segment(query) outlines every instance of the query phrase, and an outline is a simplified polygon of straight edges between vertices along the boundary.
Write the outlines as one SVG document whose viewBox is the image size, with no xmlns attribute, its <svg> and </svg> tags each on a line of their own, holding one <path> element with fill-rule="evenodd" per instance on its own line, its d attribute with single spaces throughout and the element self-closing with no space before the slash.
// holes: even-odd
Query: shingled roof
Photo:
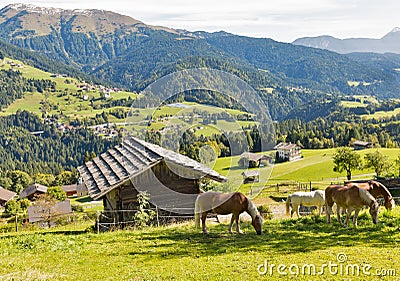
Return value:
<svg viewBox="0 0 400 281">
<path fill-rule="evenodd" d="M 96 200 L 100 198 L 112 190 L 120 186 L 126 181 L 135 177 L 150 168 L 158 164 L 162 161 L 169 162 L 192 170 L 202 176 L 221 182 L 227 179 L 213 170 L 183 155 L 133 137 L 128 137 L 121 144 L 111 149 L 83 165 L 77 168 L 88 190 L 90 197 Z"/>
<path fill-rule="evenodd" d="M 267 160 L 271 159 L 271 157 L 263 154 L 260 154 L 248 152 L 244 152 L 239 156 L 242 158 L 252 161 Z"/>
<path fill-rule="evenodd" d="M 9 200 L 13 199 L 16 195 L 16 193 L 12 191 L 5 189 L 2 187 L 0 187 L 0 201 L 8 202 Z"/>
<path fill-rule="evenodd" d="M 20 193 L 19 198 L 26 198 L 30 197 L 36 193 L 40 194 L 41 193 L 46 193 L 48 189 L 48 187 L 37 183 L 34 183 L 26 188 Z"/>
</svg>

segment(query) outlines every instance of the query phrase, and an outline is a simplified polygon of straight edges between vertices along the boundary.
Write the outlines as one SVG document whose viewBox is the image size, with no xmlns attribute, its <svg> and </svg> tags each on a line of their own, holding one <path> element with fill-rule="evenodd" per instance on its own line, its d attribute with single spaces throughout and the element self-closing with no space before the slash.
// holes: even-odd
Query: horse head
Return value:
<svg viewBox="0 0 400 281">
<path fill-rule="evenodd" d="M 384 206 L 387 208 L 385 209 L 392 210 L 395 206 L 395 202 L 393 198 L 394 197 L 389 197 L 389 199 L 388 197 L 386 201 L 385 199 Z"/>
<path fill-rule="evenodd" d="M 254 228 L 256 231 L 257 235 L 261 235 L 262 233 L 262 228 L 263 220 L 260 214 L 257 214 L 252 220 L 252 224 Z"/>
<path fill-rule="evenodd" d="M 380 205 L 379 204 L 377 201 L 373 201 L 371 205 L 370 206 L 369 212 L 372 218 L 373 223 L 376 224 L 378 221 L 378 217 Z"/>
<path fill-rule="evenodd" d="M 374 187 L 379 190 L 384 199 L 384 205 L 386 209 L 390 210 L 394 208 L 395 206 L 395 202 L 389 191 L 386 186 L 381 183 L 376 181 L 372 181 Z"/>
</svg>

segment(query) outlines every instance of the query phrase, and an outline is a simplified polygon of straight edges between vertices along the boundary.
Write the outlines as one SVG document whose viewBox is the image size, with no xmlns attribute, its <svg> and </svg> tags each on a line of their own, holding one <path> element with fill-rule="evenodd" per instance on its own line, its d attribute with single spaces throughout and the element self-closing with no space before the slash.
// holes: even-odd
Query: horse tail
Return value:
<svg viewBox="0 0 400 281">
<path fill-rule="evenodd" d="M 289 215 L 290 209 L 291 195 L 288 195 L 286 202 L 286 215 Z"/>
<path fill-rule="evenodd" d="M 199 200 L 200 196 L 201 195 L 197 196 L 195 203 L 195 211 L 194 209 L 195 215 L 195 226 L 196 228 L 200 228 L 200 213 L 201 213 Z"/>
</svg>

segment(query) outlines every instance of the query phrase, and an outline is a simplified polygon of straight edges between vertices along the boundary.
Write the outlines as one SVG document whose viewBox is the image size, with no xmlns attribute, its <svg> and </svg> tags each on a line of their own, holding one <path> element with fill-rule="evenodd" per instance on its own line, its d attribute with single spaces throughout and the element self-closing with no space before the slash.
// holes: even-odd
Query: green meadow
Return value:
<svg viewBox="0 0 400 281">
<path fill-rule="evenodd" d="M 135 99 L 138 94 L 124 91 L 111 93 L 111 98 L 107 99 L 103 99 L 103 95 L 99 89 L 95 89 L 88 91 L 80 90 L 78 86 L 84 82 L 70 77 L 52 77 L 52 74 L 24 64 L 20 61 L 12 60 L 17 64 L 22 64 L 22 67 L 12 67 L 17 70 L 26 78 L 39 79 L 44 79 L 52 81 L 56 83 L 56 87 L 54 92 L 50 91 L 44 91 L 43 93 L 33 92 L 27 92 L 22 99 L 17 100 L 1 112 L 0 115 L 9 115 L 14 113 L 19 110 L 25 110 L 36 113 L 41 116 L 44 111 L 50 114 L 55 114 L 64 116 L 65 121 L 68 119 L 81 119 L 87 117 L 93 117 L 97 114 L 101 114 L 103 111 L 108 112 L 119 107 L 114 107 L 111 109 L 102 109 L 104 103 L 109 101 L 130 98 Z M 5 59 L 3 63 L 0 63 L 0 69 L 6 70 L 12 68 L 8 63 L 11 59 Z M 110 122 L 120 122 L 122 120 L 110 115 Z M 91 100 L 93 100 L 93 104 L 98 107 L 98 109 L 91 106 Z M 123 110 L 128 112 L 129 108 L 124 107 Z M 83 98 L 87 94 L 87 101 Z"/>
<path fill-rule="evenodd" d="M 18 233 L 9 233 L 0 235 L 0 280 L 176 280 L 347 280 L 395 280 L 400 272 L 400 210 L 397 206 L 391 213 L 385 211 L 380 214 L 380 222 L 374 226 L 369 216 L 365 211 L 359 216 L 359 227 L 342 228 L 335 219 L 331 225 L 326 224 L 324 216 L 311 215 L 297 219 L 275 219 L 264 222 L 262 235 L 257 235 L 249 222 L 242 222 L 242 228 L 245 233 L 241 235 L 228 233 L 226 224 L 216 224 L 209 222 L 210 235 L 203 235 L 199 229 L 195 229 L 192 220 L 186 223 L 133 230 L 123 230 L 96 234 L 91 229 L 91 223 L 82 224 L 78 223 L 44 230 L 23 230 Z"/>
<path fill-rule="evenodd" d="M 270 166 L 260 167 L 261 180 L 257 183 L 250 183 L 244 184 L 242 173 L 247 170 L 238 166 L 238 162 L 241 156 L 218 158 L 213 168 L 218 172 L 229 177 L 230 181 L 235 182 L 235 187 L 238 186 L 241 192 L 249 193 L 251 189 L 255 190 L 259 190 L 265 187 L 274 186 L 278 184 L 298 182 L 305 184 L 312 182 L 313 188 L 323 188 L 332 183 L 343 183 L 346 179 L 345 173 L 338 173 L 333 171 L 333 164 L 332 157 L 336 149 L 318 149 L 314 150 L 302 150 L 303 159 L 291 162 L 280 163 Z M 356 170 L 353 173 L 353 179 L 362 179 L 366 178 L 371 179 L 375 175 L 373 170 L 368 169 Z M 388 157 L 389 161 L 392 161 L 400 155 L 400 149 L 396 149 L 378 148 L 379 151 Z M 357 151 L 363 160 L 365 154 L 377 150 L 375 149 Z M 268 155 L 270 152 L 266 152 Z"/>
</svg>

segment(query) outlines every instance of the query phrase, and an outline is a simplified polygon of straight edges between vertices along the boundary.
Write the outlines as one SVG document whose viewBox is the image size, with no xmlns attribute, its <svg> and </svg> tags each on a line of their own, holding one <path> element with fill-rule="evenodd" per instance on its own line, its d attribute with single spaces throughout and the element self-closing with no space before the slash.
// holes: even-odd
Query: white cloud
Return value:
<svg viewBox="0 0 400 281">
<path fill-rule="evenodd" d="M 81 9 L 90 8 L 110 10 L 131 16 L 148 24 L 195 30 L 217 31 L 222 30 L 238 34 L 261 37 L 269 37 L 282 41 L 291 41 L 299 37 L 327 34 L 341 38 L 354 37 L 371 37 L 376 38 L 382 36 L 396 26 L 400 25 L 400 21 L 393 11 L 399 10 L 400 2 L 395 0 L 372 1 L 368 0 L 250 0 L 246 1 L 240 0 L 198 0 L 194 1 L 180 0 L 136 0 L 132 1 L 124 0 L 99 0 L 95 1 L 67 0 L 36 0 L 32 1 L 24 0 L 18 0 L 17 2 L 71 9 L 77 8 Z M 5 6 L 11 2 L 0 0 L 0 6 Z"/>
</svg>

